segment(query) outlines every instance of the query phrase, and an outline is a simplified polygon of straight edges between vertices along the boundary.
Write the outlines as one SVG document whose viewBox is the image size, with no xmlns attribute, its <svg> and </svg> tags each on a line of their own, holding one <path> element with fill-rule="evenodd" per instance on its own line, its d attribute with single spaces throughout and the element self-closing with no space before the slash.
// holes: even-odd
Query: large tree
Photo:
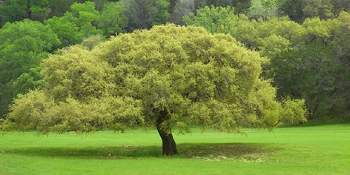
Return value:
<svg viewBox="0 0 350 175">
<path fill-rule="evenodd" d="M 126 34 L 115 37 L 95 47 L 90 51 L 81 47 L 77 46 L 65 51 L 60 55 L 54 55 L 43 63 L 42 77 L 49 83 L 44 89 L 32 91 L 16 99 L 11 108 L 9 116 L 2 126 L 2 130 L 26 130 L 35 129 L 42 133 L 53 132 L 87 132 L 110 128 L 123 131 L 130 128 L 138 126 L 155 127 L 158 131 L 162 141 L 163 154 L 169 155 L 178 153 L 171 129 L 176 128 L 183 132 L 188 132 L 191 124 L 199 125 L 205 128 L 213 128 L 223 132 L 243 133 L 242 127 L 266 127 L 271 129 L 285 122 L 299 122 L 305 120 L 304 115 L 303 100 L 297 101 L 287 100 L 281 103 L 275 100 L 276 90 L 270 85 L 270 81 L 261 79 L 261 64 L 268 61 L 257 53 L 246 49 L 229 35 L 219 34 L 213 35 L 198 27 L 177 27 L 172 25 L 154 27 L 150 30 L 136 31 L 131 34 Z"/>
</svg>

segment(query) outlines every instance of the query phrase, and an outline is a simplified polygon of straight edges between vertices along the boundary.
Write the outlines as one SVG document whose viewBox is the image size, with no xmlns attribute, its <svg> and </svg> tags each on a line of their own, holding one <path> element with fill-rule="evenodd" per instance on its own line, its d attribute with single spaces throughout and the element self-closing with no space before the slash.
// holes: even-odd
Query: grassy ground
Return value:
<svg viewBox="0 0 350 175">
<path fill-rule="evenodd" d="M 34 132 L 16 133 L 8 133 L 0 136 L 0 175 L 41 175 L 89 174 L 93 175 L 118 174 L 211 174 L 328 174 L 346 174 L 350 172 L 350 125 L 333 125 L 279 128 L 271 132 L 264 130 L 248 130 L 246 135 L 238 135 L 209 132 L 202 133 L 198 131 L 185 135 L 175 135 L 180 155 L 166 157 L 161 155 L 160 140 L 156 131 L 146 131 L 142 130 L 132 131 L 123 134 L 110 131 L 99 132 L 91 135 L 78 136 L 74 134 L 39 136 Z"/>
</svg>

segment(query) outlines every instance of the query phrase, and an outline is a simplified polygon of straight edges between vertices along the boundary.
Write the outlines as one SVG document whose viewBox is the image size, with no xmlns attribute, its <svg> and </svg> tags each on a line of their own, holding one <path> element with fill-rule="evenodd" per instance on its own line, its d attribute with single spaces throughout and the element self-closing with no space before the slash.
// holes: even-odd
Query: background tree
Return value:
<svg viewBox="0 0 350 175">
<path fill-rule="evenodd" d="M 348 25 L 349 27 L 348 13 L 342 11 L 337 19 L 327 20 L 322 20 L 319 18 L 306 18 L 302 25 L 292 21 L 285 17 L 275 18 L 270 18 L 267 20 L 250 20 L 243 15 L 237 16 L 233 15 L 232 19 L 236 19 L 235 25 L 228 25 L 227 29 L 231 35 L 250 49 L 258 51 L 261 55 L 269 58 L 272 61 L 264 66 L 263 77 L 274 79 L 273 84 L 277 89 L 277 98 L 284 98 L 291 97 L 299 99 L 305 99 L 309 112 L 309 118 L 321 117 L 325 114 L 341 112 L 348 108 L 349 94 L 348 90 L 349 86 L 348 55 Z M 199 9 L 196 14 L 185 18 L 188 24 L 205 27 L 208 31 L 213 32 L 219 31 L 224 33 L 228 32 L 218 30 L 212 26 L 222 18 L 214 12 L 201 14 L 203 9 Z"/>
<path fill-rule="evenodd" d="M 81 32 L 79 27 L 69 19 L 68 13 L 66 16 L 58 17 L 53 17 L 49 19 L 44 22 L 46 26 L 47 26 L 55 33 L 56 33 L 61 43 L 62 44 L 58 47 L 61 48 L 68 46 L 80 43 L 83 39 L 85 35 Z"/>
<path fill-rule="evenodd" d="M 308 0 L 303 2 L 305 3 L 303 10 L 303 16 L 306 17 L 312 18 L 313 17 L 318 17 L 322 19 L 328 19 L 333 17 L 334 16 L 333 11 L 333 0 Z"/>
<path fill-rule="evenodd" d="M 235 29 L 239 22 L 239 18 L 234 14 L 234 9 L 230 7 L 216 7 L 212 6 L 210 7 L 206 6 L 206 7 L 200 9 L 196 11 L 196 16 L 194 13 L 190 13 L 188 16 L 184 16 L 183 20 L 187 25 L 200 26 L 204 27 L 206 30 L 212 33 L 224 33 L 234 35 Z"/>
<path fill-rule="evenodd" d="M 309 111 L 310 118 L 320 117 L 331 112 L 338 112 L 346 110 L 347 106 L 348 92 L 343 88 L 348 88 L 348 72 L 345 65 L 336 56 L 338 51 L 347 48 L 341 45 L 335 52 L 334 47 L 335 35 L 339 29 L 340 25 L 337 20 L 329 20 L 325 21 L 318 18 L 306 19 L 304 23 L 300 25 L 287 19 L 279 18 L 263 21 L 245 21 L 237 27 L 236 38 L 250 48 L 258 50 L 262 56 L 266 56 L 271 60 L 271 64 L 264 67 L 264 76 L 274 79 L 273 85 L 278 88 L 277 93 L 279 97 L 291 96 L 295 98 L 305 98 Z"/>
<path fill-rule="evenodd" d="M 43 133 L 52 132 L 60 133 L 69 131 L 88 132 L 109 128 L 122 131 L 135 126 L 152 126 L 156 127 L 162 140 L 163 155 L 177 154 L 176 144 L 172 135 L 172 128 L 177 128 L 182 132 L 189 132 L 189 126 L 194 124 L 217 129 L 223 132 L 231 132 L 242 133 L 242 125 L 248 127 L 262 127 L 273 128 L 284 122 L 297 122 L 305 120 L 304 115 L 303 101 L 294 101 L 290 100 L 280 103 L 275 100 L 275 89 L 270 85 L 270 81 L 261 79 L 261 65 L 267 60 L 260 57 L 258 53 L 245 49 L 229 35 L 220 34 L 214 35 L 207 32 L 202 28 L 192 27 L 177 27 L 172 25 L 154 27 L 150 30 L 134 31 L 134 33 L 121 35 L 99 45 L 90 51 L 78 46 L 73 47 L 59 55 L 55 55 L 44 61 L 42 73 L 44 80 L 48 83 L 46 88 L 42 90 L 35 90 L 17 98 L 11 108 L 9 116 L 2 126 L 2 130 L 24 130 L 35 129 Z"/>
<path fill-rule="evenodd" d="M 165 24 L 167 21 L 169 17 L 168 8 L 170 3 L 166 0 L 121 0 L 120 2 L 122 3 L 125 8 L 125 14 L 128 18 L 129 23 L 128 26 L 128 32 L 132 31 L 136 29 L 148 29 L 152 27 L 154 25 Z"/>
<path fill-rule="evenodd" d="M 349 110 L 350 108 L 350 94 L 348 90 L 350 89 L 350 68 L 349 70 L 350 64 L 350 29 L 349 31 L 350 25 L 350 13 L 342 11 L 336 19 L 339 25 L 335 33 L 333 38 L 334 44 L 332 48 L 332 54 L 342 67 L 343 71 L 342 73 L 341 86 L 338 86 L 336 92 L 338 97 L 343 101 L 345 105 L 345 109 Z M 337 106 L 334 106 L 334 108 L 342 110 L 342 108 L 338 108 Z"/>
<path fill-rule="evenodd" d="M 15 94 L 12 90 L 12 86 L 16 79 L 24 73 L 28 73 L 31 68 L 39 66 L 42 59 L 46 58 L 48 56 L 48 52 L 52 52 L 55 47 L 60 44 L 56 34 L 53 33 L 50 29 L 39 22 L 35 22 L 30 20 L 25 20 L 21 22 L 8 23 L 2 28 L 0 30 L 0 77 L 1 95 L 0 99 L 1 103 L 0 115 L 3 117 L 7 110 L 7 108 Z"/>
<path fill-rule="evenodd" d="M 98 28 L 102 29 L 104 33 L 105 36 L 109 37 L 110 35 L 114 35 L 125 32 L 128 23 L 128 19 L 125 15 L 125 7 L 120 4 L 121 3 L 115 2 L 111 2 L 104 4 L 104 7 L 101 13 L 101 17 L 99 19 L 97 23 Z"/>
<path fill-rule="evenodd" d="M 42 88 L 46 87 L 46 83 L 47 84 L 42 78 L 40 74 L 40 72 L 42 68 L 39 65 L 38 67 L 34 67 L 30 69 L 28 73 L 24 73 L 18 78 L 17 78 L 15 82 L 14 81 L 12 86 L 13 90 L 13 93 L 16 94 L 25 94 L 29 92 L 31 90 L 33 90 L 37 88 Z"/>
<path fill-rule="evenodd" d="M 194 13 L 196 11 L 195 6 L 195 0 L 178 0 L 172 10 L 169 17 L 169 21 L 175 24 L 181 24 L 181 25 L 185 24 L 183 21 L 183 17 L 190 14 L 190 13 Z"/>
<path fill-rule="evenodd" d="M 84 3 L 74 3 L 71 7 L 70 11 L 66 13 L 65 14 L 69 21 L 73 22 L 75 25 L 79 27 L 79 31 L 83 34 L 83 36 L 87 37 L 91 35 L 102 34 L 102 31 L 96 28 L 95 26 L 97 22 L 100 18 L 100 14 L 99 13 L 95 8 L 94 2 L 90 2 L 88 1 Z"/>
<path fill-rule="evenodd" d="M 173 8 L 173 10 L 169 11 L 170 15 L 170 21 L 176 24 L 185 24 L 182 20 L 184 16 L 188 16 L 191 13 L 195 15 L 198 11 L 207 6 L 213 9 L 221 7 L 233 9 L 235 14 L 241 13 L 245 10 L 250 6 L 250 1 L 248 0 L 177 0 L 175 5 Z M 170 1 L 173 2 L 175 1 Z"/>
<path fill-rule="evenodd" d="M 304 0 L 285 0 L 283 4 L 281 6 L 282 11 L 283 9 L 284 15 L 286 15 L 292 20 L 299 23 L 302 23 L 305 18 L 304 19 L 303 12 L 304 4 Z"/>
<path fill-rule="evenodd" d="M 303 23 L 303 21 L 307 18 L 318 17 L 322 19 L 328 19 L 333 18 L 338 16 L 338 15 L 341 11 L 345 11 L 349 12 L 350 10 L 350 5 L 347 0 L 283 0 L 285 1 L 280 1 L 282 2 L 281 9 L 282 10 L 284 15 L 288 15 L 290 19 L 299 23 Z"/>
<path fill-rule="evenodd" d="M 280 4 L 278 3 L 281 1 L 277 0 L 251 0 L 251 5 L 248 10 L 249 10 L 248 15 L 251 18 L 258 19 L 260 18 L 265 19 L 279 16 L 279 8 Z"/>
<path fill-rule="evenodd" d="M 53 31 L 57 34 L 61 42 L 60 48 L 80 43 L 86 38 L 96 35 L 102 35 L 103 32 L 99 29 L 98 29 L 92 24 L 97 24 L 100 18 L 100 15 L 98 11 L 96 11 L 94 4 L 91 2 L 87 2 L 85 3 L 74 3 L 72 6 L 70 11 L 65 13 L 64 16 L 58 17 L 53 17 L 49 19 L 44 22 Z"/>
<path fill-rule="evenodd" d="M 28 18 L 34 20 L 39 20 L 43 21 L 48 16 L 47 14 L 48 0 L 5 0 L 3 6 L 0 6 L 0 9 L 3 20 L 3 24 L 6 22 L 11 22 L 23 20 L 23 19 Z"/>
<path fill-rule="evenodd" d="M 333 3 L 333 7 L 334 9 L 333 14 L 339 14 L 341 11 L 350 12 L 350 5 L 347 0 L 334 0 Z"/>
<path fill-rule="evenodd" d="M 71 5 L 77 2 L 82 3 L 86 1 L 84 0 L 52 0 L 48 0 L 49 3 L 48 3 L 50 14 L 49 18 L 55 17 L 53 16 L 60 17 L 62 16 L 70 9 Z"/>
</svg>

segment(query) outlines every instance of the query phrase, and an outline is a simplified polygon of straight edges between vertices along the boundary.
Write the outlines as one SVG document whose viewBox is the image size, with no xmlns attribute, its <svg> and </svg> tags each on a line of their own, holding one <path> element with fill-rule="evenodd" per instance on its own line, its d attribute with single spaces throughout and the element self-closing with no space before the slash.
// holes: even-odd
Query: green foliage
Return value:
<svg viewBox="0 0 350 175">
<path fill-rule="evenodd" d="M 0 62 L 1 74 L 0 72 L 2 83 L 5 83 L 17 78 L 23 73 L 29 71 L 30 68 L 39 65 L 42 58 L 45 58 L 48 54 L 44 52 L 50 51 L 58 45 L 59 41 L 56 34 L 55 34 L 47 27 L 38 22 L 34 22 L 29 20 L 24 20 L 23 22 L 7 23 L 0 31 L 0 56 L 1 64 Z"/>
<path fill-rule="evenodd" d="M 249 17 L 256 19 L 262 18 L 265 19 L 278 16 L 279 0 L 251 0 L 251 5 L 249 9 Z"/>
<path fill-rule="evenodd" d="M 182 20 L 184 16 L 188 16 L 191 12 L 192 13 L 196 14 L 198 10 L 199 10 L 207 6 L 212 8 L 215 7 L 225 7 L 234 9 L 234 13 L 237 14 L 241 14 L 248 9 L 250 5 L 250 1 L 234 0 L 175 0 L 176 2 L 173 8 L 173 10 L 169 10 L 170 16 L 169 21 L 170 21 L 176 24 L 185 24 Z"/>
<path fill-rule="evenodd" d="M 210 6 L 212 7 L 204 6 L 206 7 L 200 9 L 196 11 L 196 16 L 194 13 L 190 13 L 189 15 L 184 17 L 183 20 L 187 25 L 199 26 L 203 27 L 208 31 L 212 33 L 224 33 L 234 35 L 235 29 L 239 22 L 239 18 L 234 14 L 234 9 L 230 7 L 218 7 Z"/>
<path fill-rule="evenodd" d="M 60 1 L 54 0 L 48 0 L 48 5 L 50 12 L 50 18 L 55 17 L 53 16 L 59 17 L 63 16 L 70 8 L 72 4 L 73 4 L 78 1 L 76 0 L 58 0 Z M 83 0 L 79 0 L 80 3 Z"/>
<path fill-rule="evenodd" d="M 76 44 L 81 42 L 84 36 L 84 34 L 83 33 L 79 31 L 79 27 L 74 23 L 69 21 L 69 20 L 68 16 L 58 17 L 55 16 L 55 17 L 49 19 L 45 21 L 45 25 L 47 25 L 50 29 L 56 33 L 61 43 L 60 47 L 62 48 L 63 47 Z"/>
<path fill-rule="evenodd" d="M 305 31 L 299 24 L 289 20 L 288 18 L 272 18 L 266 21 L 259 21 L 253 20 L 251 21 L 247 20 L 243 20 L 237 27 L 234 37 L 241 42 L 246 46 L 251 49 L 255 49 L 259 48 L 261 50 L 265 53 L 269 54 L 270 53 L 274 54 L 289 47 L 283 48 L 281 47 L 286 46 L 290 46 L 290 44 L 298 44 L 304 35 Z M 271 56 L 265 54 L 262 56 Z M 277 44 L 274 46 L 272 45 Z"/>
<path fill-rule="evenodd" d="M 68 50 L 63 51 L 61 55 L 54 55 L 44 61 L 42 73 L 43 78 L 48 84 L 45 89 L 32 91 L 16 99 L 6 120 L 3 125 L 3 130 L 21 130 L 36 129 L 41 132 L 56 132 L 60 133 L 69 131 L 82 132 L 89 132 L 109 128 L 117 130 L 124 130 L 137 125 L 148 126 L 159 126 L 163 132 L 171 132 L 171 128 L 176 127 L 184 132 L 188 131 L 188 124 L 199 124 L 206 128 L 214 128 L 224 132 L 242 132 L 241 126 L 273 128 L 285 121 L 292 122 L 304 121 L 304 110 L 302 106 L 303 101 L 288 101 L 282 104 L 275 100 L 276 89 L 271 86 L 270 82 L 259 78 L 262 71 L 261 65 L 267 60 L 260 57 L 258 53 L 246 49 L 229 35 L 220 34 L 214 35 L 207 32 L 202 28 L 192 27 L 177 27 L 172 25 L 154 27 L 150 30 L 136 31 L 116 37 L 95 47 L 90 51 L 78 46 L 72 47 Z"/>
<path fill-rule="evenodd" d="M 99 34 L 102 34 L 102 31 L 99 30 L 93 25 L 99 20 L 100 16 L 99 12 L 95 9 L 95 6 L 93 2 L 88 1 L 84 3 L 73 3 L 69 12 L 65 13 L 65 16 L 67 16 L 68 20 L 75 24 L 78 28 L 79 26 L 79 31 L 84 35 L 82 36 L 87 36 Z"/>
<path fill-rule="evenodd" d="M 63 51 L 62 55 L 54 55 L 50 58 L 44 61 L 42 74 L 43 78 L 48 84 L 46 88 L 42 90 L 34 90 L 16 99 L 11 107 L 8 119 L 4 123 L 3 129 L 8 130 L 27 130 L 36 129 L 43 133 L 52 132 L 61 133 L 71 131 L 76 131 L 77 133 L 86 132 L 90 132 L 106 128 L 110 128 L 118 130 L 124 130 L 137 124 L 142 123 L 141 109 L 138 105 L 138 102 L 129 97 L 116 97 L 112 95 L 116 85 L 109 83 L 114 80 L 114 76 L 106 62 L 102 62 L 83 48 L 77 46 L 71 47 L 70 51 Z"/>
<path fill-rule="evenodd" d="M 349 0 L 283 0 L 285 1 L 280 1 L 282 2 L 281 9 L 284 14 L 287 15 L 294 21 L 301 23 L 307 18 L 311 18 L 318 17 L 321 19 L 329 19 L 337 17 L 338 15 L 341 11 L 345 11 L 349 12 L 350 10 L 350 5 L 348 1 Z"/>
<path fill-rule="evenodd" d="M 71 11 L 67 12 L 61 17 L 53 17 L 45 21 L 45 24 L 53 30 L 58 36 L 61 42 L 60 48 L 80 43 L 84 40 L 84 37 L 89 37 L 95 35 L 102 35 L 102 31 L 96 28 L 93 24 L 97 23 L 100 18 L 99 12 L 95 10 L 95 5 L 91 2 L 87 2 L 83 3 L 74 3 L 71 7 Z"/>
<path fill-rule="evenodd" d="M 7 23 L 4 27 L 0 29 L 0 79 L 1 88 L 0 97 L 1 105 L 0 114 L 1 116 L 6 113 L 8 105 L 16 94 L 13 91 L 12 86 L 16 79 L 24 73 L 28 73 L 31 68 L 39 66 L 41 60 L 47 57 L 49 52 L 53 51 L 54 48 L 60 44 L 56 34 L 53 33 L 50 29 L 39 22 L 35 22 L 30 20 L 25 20 L 21 22 L 11 23 Z M 23 85 L 18 84 L 18 87 Z"/>
<path fill-rule="evenodd" d="M 326 19 L 330 18 L 334 16 L 333 11 L 333 0 L 306 0 L 305 3 L 303 10 L 303 15 L 306 17 L 319 17 L 322 19 Z"/>
<path fill-rule="evenodd" d="M 320 116 L 330 112 L 340 112 L 348 109 L 349 95 L 348 91 L 349 85 L 349 73 L 348 69 L 349 61 L 348 57 L 349 53 L 348 41 L 349 37 L 349 27 L 348 13 L 342 11 L 337 19 L 327 20 L 322 20 L 319 18 L 307 18 L 302 25 L 285 18 L 271 18 L 267 20 L 248 20 L 244 15 L 234 16 L 239 22 L 235 25 L 228 28 L 231 34 L 247 47 L 251 49 L 259 51 L 261 55 L 269 58 L 271 62 L 265 65 L 263 75 L 264 77 L 274 79 L 273 83 L 277 88 L 278 98 L 284 98 L 288 96 L 299 99 L 305 99 L 311 117 Z M 197 11 L 198 13 L 190 17 L 185 17 L 186 21 L 191 24 L 205 27 L 209 32 L 214 32 L 210 24 L 215 24 L 211 21 L 220 21 L 209 15 L 214 15 L 214 12 L 202 14 L 202 9 Z M 227 33 L 224 30 L 220 32 Z M 209 10 L 208 7 L 203 9 Z"/>
<path fill-rule="evenodd" d="M 306 122 L 306 120 L 302 114 L 304 114 L 306 110 L 305 107 L 305 101 L 303 100 L 284 100 L 282 104 L 283 107 L 282 116 L 284 116 L 282 121 L 285 123 L 291 123 L 302 122 Z"/>
<path fill-rule="evenodd" d="M 22 20 L 26 18 L 32 19 L 35 20 L 43 20 L 45 15 L 47 11 L 48 4 L 48 0 L 4 0 L 2 5 L 0 5 L 0 14 L 3 21 L 0 21 L 0 26 L 5 23 L 8 22 L 13 22 Z"/>
<path fill-rule="evenodd" d="M 56 101 L 63 101 L 69 97 L 83 101 L 92 97 L 97 98 L 101 96 L 105 93 L 106 88 L 114 89 L 113 84 L 108 83 L 113 80 L 114 75 L 111 71 L 106 63 L 101 61 L 92 54 L 87 50 L 80 46 L 74 46 L 67 50 L 63 50 L 61 55 L 55 55 L 51 56 L 51 58 L 44 61 L 42 66 L 44 67 L 42 74 L 43 78 L 48 84 L 47 88 L 52 96 Z"/>
<path fill-rule="evenodd" d="M 170 11 L 169 21 L 175 24 L 179 24 L 183 25 L 184 24 L 183 19 L 183 17 L 190 14 L 191 13 L 195 12 L 196 8 L 195 10 L 194 4 L 194 0 L 191 1 L 187 0 L 177 0 L 177 1 L 171 12 Z"/>
<path fill-rule="evenodd" d="M 289 16 L 288 17 L 292 20 L 296 22 L 302 23 L 305 18 L 303 16 L 303 12 L 304 0 L 284 0 L 284 2 L 281 6 L 281 10 L 282 10 L 286 13 L 284 14 Z"/>
<path fill-rule="evenodd" d="M 317 18 L 307 19 L 301 26 L 303 27 L 302 38 L 297 42 L 291 43 L 291 46 L 284 48 L 286 49 L 278 54 L 271 55 L 271 64 L 269 69 L 274 77 L 275 81 L 274 84 L 278 89 L 278 93 L 281 97 L 290 95 L 296 98 L 304 98 L 308 107 L 310 117 L 321 116 L 330 112 L 337 112 L 345 110 L 347 108 L 346 101 L 348 92 L 344 88 L 349 87 L 349 83 L 346 68 L 336 57 L 333 53 L 334 46 L 333 42 L 335 34 L 339 27 L 337 20 L 330 20 L 324 21 Z"/>
<path fill-rule="evenodd" d="M 125 15 L 125 8 L 120 3 L 116 2 L 109 2 L 105 4 L 104 3 L 104 7 L 101 13 L 101 17 L 98 21 L 98 27 L 103 30 L 105 36 L 116 35 L 124 32 L 128 23 L 128 19 Z"/>
<path fill-rule="evenodd" d="M 206 6 L 225 7 L 230 6 L 232 7 L 237 5 L 238 4 L 240 0 L 192 0 L 194 3 L 195 9 L 200 9 Z M 245 3 L 250 3 L 248 2 L 242 2 Z"/>
<path fill-rule="evenodd" d="M 42 68 L 40 67 L 34 67 L 29 70 L 29 73 L 24 73 L 18 78 L 16 80 L 13 84 L 14 95 L 15 94 L 24 94 L 29 92 L 29 90 L 33 90 L 37 88 L 42 88 L 46 87 L 46 83 L 47 84 L 42 78 L 40 74 L 40 72 Z"/>
<path fill-rule="evenodd" d="M 97 45 L 104 40 L 104 37 L 100 35 L 93 35 L 95 36 L 91 36 L 85 39 L 81 42 L 81 45 L 84 46 L 90 50 L 96 46 Z"/>
<path fill-rule="evenodd" d="M 167 22 L 169 15 L 168 11 L 169 3 L 167 0 L 120 0 L 120 2 L 125 8 L 125 14 L 127 17 L 129 22 L 128 27 L 128 31 L 132 31 L 136 29 L 148 29 L 155 25 L 165 24 Z"/>
</svg>

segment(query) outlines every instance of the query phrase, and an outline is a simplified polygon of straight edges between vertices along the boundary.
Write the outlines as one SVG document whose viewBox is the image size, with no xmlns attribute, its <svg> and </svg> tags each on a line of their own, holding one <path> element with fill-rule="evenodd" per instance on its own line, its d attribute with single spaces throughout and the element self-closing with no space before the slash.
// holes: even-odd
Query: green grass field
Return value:
<svg viewBox="0 0 350 175">
<path fill-rule="evenodd" d="M 176 140 L 180 154 L 175 156 L 162 156 L 160 147 L 161 141 L 156 131 L 135 130 L 124 133 L 115 133 L 111 131 L 98 132 L 90 135 L 77 135 L 72 133 L 60 135 L 37 135 L 33 132 L 17 133 L 7 133 L 0 136 L 0 175 L 63 175 L 68 174 L 72 175 L 83 174 L 99 175 L 120 174 L 160 174 L 186 174 L 190 175 L 199 174 L 286 174 L 348 174 L 350 170 L 350 124 L 344 124 L 333 125 L 278 128 L 271 132 L 264 130 L 247 130 L 247 135 L 227 134 L 210 131 L 202 133 L 198 130 L 186 135 L 175 135 Z"/>
</svg>

